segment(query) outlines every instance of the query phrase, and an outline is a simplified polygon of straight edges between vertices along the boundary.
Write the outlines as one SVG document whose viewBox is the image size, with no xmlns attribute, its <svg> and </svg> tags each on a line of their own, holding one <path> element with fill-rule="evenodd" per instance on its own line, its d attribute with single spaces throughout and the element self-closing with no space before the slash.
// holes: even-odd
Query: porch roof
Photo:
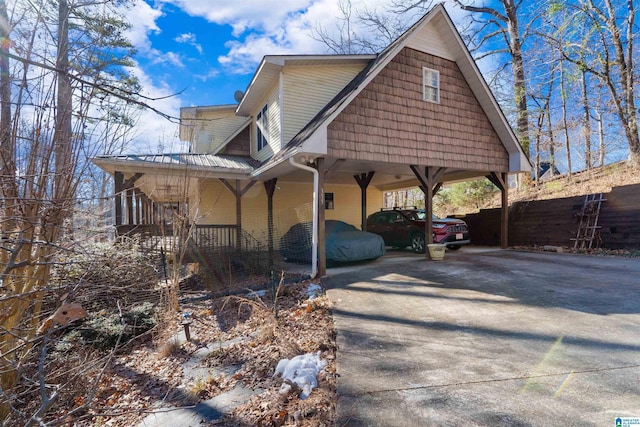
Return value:
<svg viewBox="0 0 640 427">
<path fill-rule="evenodd" d="M 92 159 L 93 163 L 111 174 L 117 171 L 136 173 L 141 172 L 169 174 L 177 175 L 188 171 L 191 177 L 207 177 L 215 173 L 217 177 L 225 177 L 222 175 L 231 175 L 235 178 L 241 178 L 251 174 L 260 163 L 248 157 L 235 155 L 182 153 L 165 153 L 163 154 L 136 154 L 114 155 L 101 155 Z"/>
</svg>

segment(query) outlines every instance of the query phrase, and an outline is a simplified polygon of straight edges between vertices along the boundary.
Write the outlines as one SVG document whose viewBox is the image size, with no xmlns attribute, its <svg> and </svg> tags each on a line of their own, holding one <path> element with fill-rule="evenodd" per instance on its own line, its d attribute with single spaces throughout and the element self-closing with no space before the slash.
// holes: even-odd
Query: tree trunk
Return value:
<svg viewBox="0 0 640 427">
<path fill-rule="evenodd" d="M 53 197 L 54 203 L 64 210 L 64 197 L 68 191 L 69 175 L 73 172 L 71 139 L 72 135 L 71 123 L 72 115 L 72 91 L 70 78 L 68 74 L 69 66 L 69 43 L 68 36 L 69 6 L 66 0 L 59 0 L 58 15 L 58 39 L 56 67 L 58 71 L 57 76 L 57 97 L 56 126 L 54 135 L 55 153 L 55 173 Z"/>
<path fill-rule="evenodd" d="M 571 161 L 571 148 L 569 135 L 568 131 L 567 112 L 567 100 L 565 88 L 564 73 L 564 61 L 562 61 L 560 65 L 560 82 L 562 105 L 562 117 L 566 149 L 567 153 L 568 180 L 571 180 L 571 170 L 572 166 Z"/>
<path fill-rule="evenodd" d="M 517 12 L 521 3 L 514 0 L 500 0 L 504 10 L 504 14 L 494 8 L 486 6 L 476 6 L 462 3 L 462 0 L 453 0 L 461 9 L 475 13 L 485 14 L 489 16 L 488 21 L 500 27 L 499 33 L 503 34 L 507 42 L 512 62 L 513 85 L 514 91 L 514 98 L 517 115 L 517 135 L 524 152 L 528 155 L 530 143 L 529 124 L 529 116 L 527 102 L 527 85 L 522 43 L 519 27 Z M 506 24 L 506 29 L 501 26 Z"/>
<path fill-rule="evenodd" d="M 592 168 L 591 149 L 591 135 L 590 112 L 588 93 L 587 76 L 586 70 L 582 69 L 581 72 L 582 96 L 583 106 L 583 128 L 585 143 L 585 166 L 586 170 L 590 170 Z"/>
<path fill-rule="evenodd" d="M 611 37 L 611 42 L 615 52 L 615 59 L 605 65 L 605 73 L 595 73 L 607 86 L 613 98 L 618 116 L 625 132 L 629 149 L 629 159 L 632 163 L 640 164 L 640 138 L 637 119 L 637 110 L 635 102 L 635 81 L 636 73 L 633 61 L 634 57 L 633 43 L 634 35 L 635 6 L 632 0 L 626 1 L 627 13 L 624 20 L 626 27 L 626 46 L 621 34 L 622 32 L 618 25 L 622 20 L 620 16 L 621 10 L 616 9 L 610 0 L 604 0 L 606 11 L 599 9 L 592 0 L 588 0 L 588 6 L 603 22 Z M 620 82 L 614 82 L 614 74 L 610 68 L 611 65 L 617 66 Z M 618 86 L 622 92 L 618 94 Z"/>
<path fill-rule="evenodd" d="M 9 58 L 6 54 L 9 52 L 10 44 L 10 29 L 8 25 L 0 25 L 0 172 L 1 176 L 0 189 L 0 193 L 2 197 L 0 200 L 0 208 L 9 209 L 15 203 L 14 184 L 15 173 L 14 152 L 11 128 L 12 127 L 11 114 L 11 82 Z M 8 23 L 7 9 L 5 0 L 0 0 L 0 22 Z M 5 217 L 9 217 L 9 213 L 5 211 Z"/>
<path fill-rule="evenodd" d="M 602 113 L 596 108 L 595 115 L 595 119 L 598 124 L 599 149 L 599 166 L 604 166 L 605 156 L 604 130 Z"/>
<path fill-rule="evenodd" d="M 524 152 L 527 154 L 529 153 L 530 140 L 529 127 L 529 117 L 527 103 L 527 92 L 521 42 L 517 32 L 517 21 L 514 25 L 510 23 L 509 28 L 509 32 L 512 38 L 510 43 L 512 52 L 513 63 L 512 63 L 514 83 L 514 89 L 515 103 L 517 111 L 517 131 L 519 140 Z"/>
</svg>

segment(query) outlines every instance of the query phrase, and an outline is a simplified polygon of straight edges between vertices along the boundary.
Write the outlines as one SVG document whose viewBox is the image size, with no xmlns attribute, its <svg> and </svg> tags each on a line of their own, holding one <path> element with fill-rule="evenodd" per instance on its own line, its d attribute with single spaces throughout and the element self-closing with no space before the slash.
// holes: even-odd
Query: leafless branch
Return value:
<svg viewBox="0 0 640 427">
<path fill-rule="evenodd" d="M 99 84 L 89 81 L 71 73 L 60 70 L 53 66 L 44 63 L 21 57 L 11 53 L 5 54 L 10 58 L 28 65 L 36 66 L 68 77 L 80 83 L 95 87 L 109 95 L 116 97 L 128 103 L 142 107 L 151 111 L 173 123 L 180 123 L 180 118 L 161 111 L 145 102 L 141 101 L 135 98 L 141 98 L 152 102 L 177 96 L 183 92 L 183 90 L 174 94 L 155 98 L 145 96 L 138 93 L 133 93 L 121 88 L 105 84 Z"/>
</svg>

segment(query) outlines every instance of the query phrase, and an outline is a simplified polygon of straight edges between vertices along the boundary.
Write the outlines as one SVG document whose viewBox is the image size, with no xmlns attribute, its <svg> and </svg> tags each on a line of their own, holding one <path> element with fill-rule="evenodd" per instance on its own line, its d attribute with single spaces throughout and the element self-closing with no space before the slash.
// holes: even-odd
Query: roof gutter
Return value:
<svg viewBox="0 0 640 427">
<path fill-rule="evenodd" d="M 318 205 L 319 183 L 319 175 L 317 170 L 311 167 L 295 162 L 293 155 L 289 160 L 290 164 L 295 167 L 312 173 L 314 179 L 313 202 L 312 213 L 313 211 L 312 232 L 312 264 L 311 279 L 316 278 L 318 271 L 317 261 L 318 255 Z"/>
</svg>

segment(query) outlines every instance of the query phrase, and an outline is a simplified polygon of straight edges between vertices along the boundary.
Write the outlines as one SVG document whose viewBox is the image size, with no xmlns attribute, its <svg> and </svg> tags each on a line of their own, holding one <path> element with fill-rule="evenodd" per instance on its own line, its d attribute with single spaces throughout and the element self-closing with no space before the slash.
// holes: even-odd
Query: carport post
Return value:
<svg viewBox="0 0 640 427">
<path fill-rule="evenodd" d="M 315 159 L 315 167 L 318 172 L 318 189 L 319 193 L 316 199 L 318 216 L 318 254 L 317 277 L 322 277 L 326 275 L 326 254 L 325 223 L 325 193 L 324 189 L 325 185 L 325 167 L 324 158 L 320 157 Z"/>
<path fill-rule="evenodd" d="M 446 168 L 434 167 L 426 166 L 424 169 L 424 175 L 418 166 L 412 165 L 410 167 L 414 174 L 421 184 L 420 188 L 422 189 L 425 196 L 425 255 L 426 259 L 430 259 L 430 254 L 426 247 L 426 245 L 433 243 L 433 223 L 432 219 L 433 209 L 433 194 L 439 190 L 440 186 L 438 182 L 439 179 L 446 170 Z"/>
<path fill-rule="evenodd" d="M 354 175 L 354 178 L 358 184 L 361 190 L 361 230 L 366 231 L 367 205 L 367 199 L 366 195 L 367 189 L 375 172 L 376 171 L 371 171 L 367 173 L 362 173 L 359 175 Z"/>
<path fill-rule="evenodd" d="M 508 218 L 509 214 L 508 195 L 508 173 L 504 172 L 500 173 L 492 172 L 485 177 L 488 179 L 501 190 L 502 195 L 501 200 L 501 248 L 505 250 L 508 246 Z"/>
</svg>

